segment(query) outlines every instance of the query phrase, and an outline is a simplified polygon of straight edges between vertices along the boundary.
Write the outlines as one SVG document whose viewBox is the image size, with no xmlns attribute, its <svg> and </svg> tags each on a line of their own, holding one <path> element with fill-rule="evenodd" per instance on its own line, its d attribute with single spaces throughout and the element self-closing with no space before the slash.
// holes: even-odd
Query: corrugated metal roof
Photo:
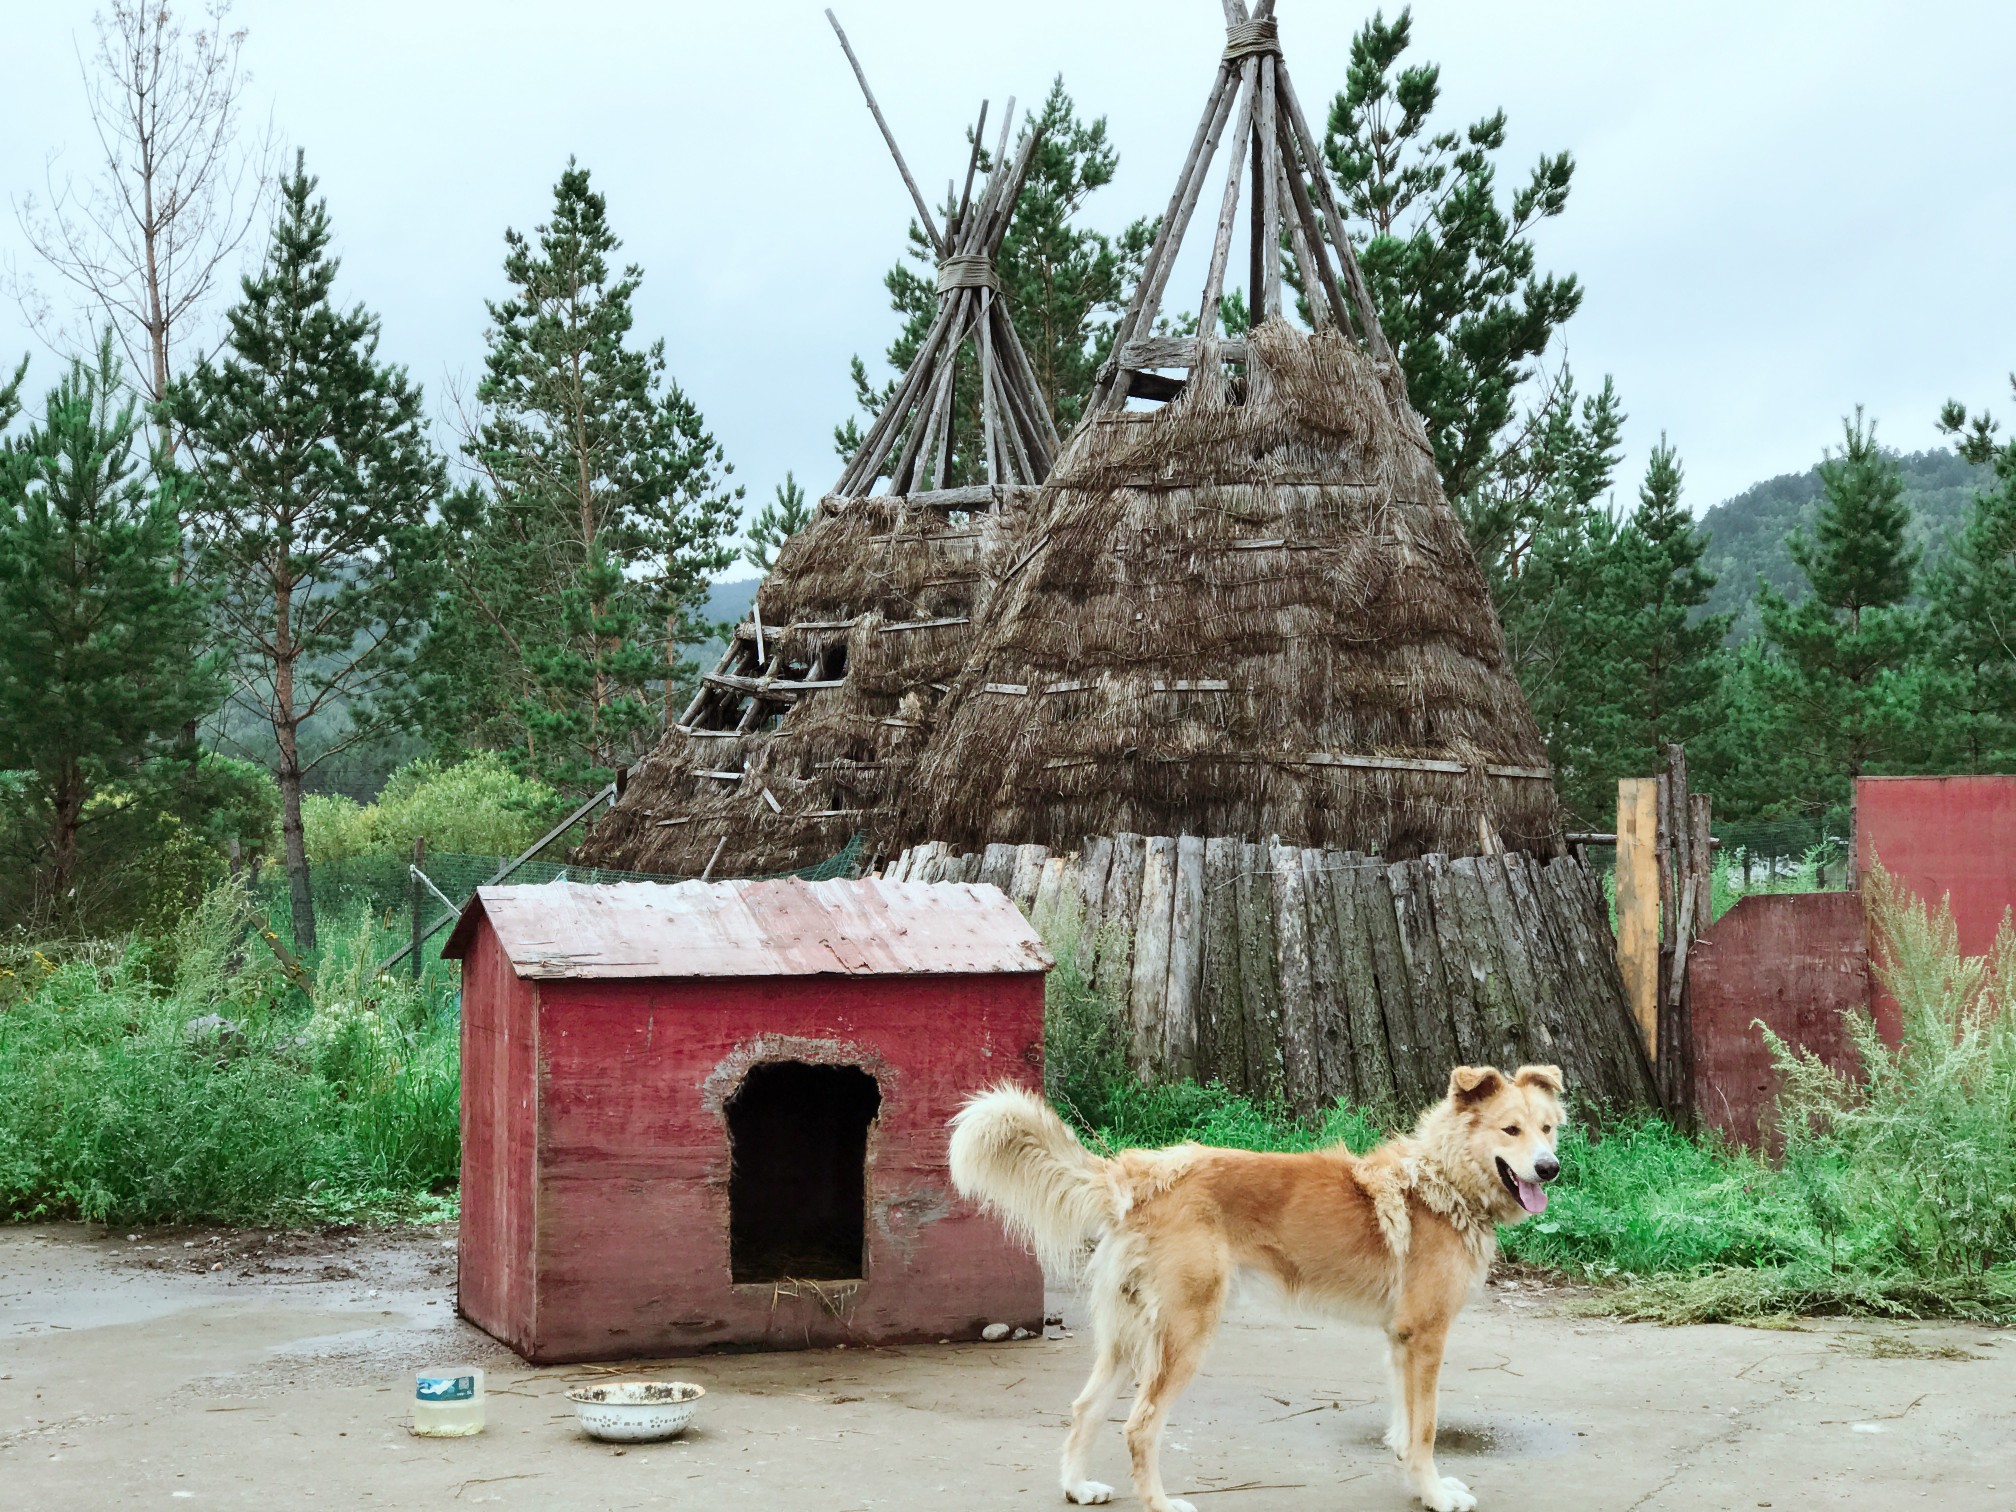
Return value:
<svg viewBox="0 0 2016 1512">
<path fill-rule="evenodd" d="M 467 951 L 478 915 L 487 917 L 520 977 L 542 979 L 604 979 L 1031 972 L 1054 964 L 1039 936 L 1000 890 L 990 885 L 905 883 L 870 880 L 577 884 L 561 880 L 537 886 L 482 886 L 465 908 L 442 953 L 459 960 Z"/>
</svg>

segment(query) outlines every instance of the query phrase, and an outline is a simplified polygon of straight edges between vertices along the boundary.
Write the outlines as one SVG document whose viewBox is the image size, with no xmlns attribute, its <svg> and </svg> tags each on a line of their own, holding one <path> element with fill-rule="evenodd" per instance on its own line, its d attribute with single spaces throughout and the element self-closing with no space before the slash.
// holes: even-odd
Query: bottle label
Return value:
<svg viewBox="0 0 2016 1512">
<path fill-rule="evenodd" d="M 475 1377 L 471 1375 L 421 1375 L 416 1378 L 416 1398 L 421 1401 L 437 1403 L 474 1400 L 475 1392 Z"/>
</svg>

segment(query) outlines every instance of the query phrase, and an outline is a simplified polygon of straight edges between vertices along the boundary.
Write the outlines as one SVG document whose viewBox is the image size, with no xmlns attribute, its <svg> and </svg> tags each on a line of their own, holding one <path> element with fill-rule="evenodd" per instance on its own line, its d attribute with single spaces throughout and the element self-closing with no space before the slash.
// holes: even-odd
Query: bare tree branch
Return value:
<svg viewBox="0 0 2016 1512">
<path fill-rule="evenodd" d="M 115 0 L 94 18 L 96 48 L 77 55 L 98 148 L 97 168 L 81 181 L 59 171 L 53 154 L 45 170 L 46 206 L 30 195 L 15 200 L 15 213 L 30 246 L 56 276 L 79 291 L 91 325 L 110 323 L 148 400 L 160 403 L 175 372 L 178 343 L 200 306 L 227 272 L 257 216 L 272 174 L 275 138 L 271 122 L 249 146 L 239 138 L 240 116 L 250 75 L 240 62 L 245 29 L 227 30 L 228 0 L 206 0 L 199 25 L 189 30 L 168 0 Z M 45 297 L 26 278 L 10 277 L 7 285 L 31 324 L 54 346 L 72 345 Z M 160 445 L 172 457 L 177 438 L 162 420 Z"/>
</svg>

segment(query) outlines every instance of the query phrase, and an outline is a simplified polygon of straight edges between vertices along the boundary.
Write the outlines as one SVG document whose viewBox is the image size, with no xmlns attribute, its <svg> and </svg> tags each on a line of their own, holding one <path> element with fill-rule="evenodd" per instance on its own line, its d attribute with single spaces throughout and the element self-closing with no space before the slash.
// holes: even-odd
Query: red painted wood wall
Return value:
<svg viewBox="0 0 2016 1512">
<path fill-rule="evenodd" d="M 1963 953 L 1985 955 L 2006 912 L 2016 906 L 2016 776 L 1865 777 L 1856 784 L 1857 850 L 1862 868 L 1877 862 L 1930 906 L 1949 898 Z"/>
<path fill-rule="evenodd" d="M 1758 1143 L 1778 1082 L 1757 1023 L 1761 1021 L 1789 1043 L 1813 1051 L 1830 1065 L 1846 1069 L 1855 1065 L 1842 1016 L 1846 1010 L 1868 1008 L 1869 990 L 1861 899 L 1852 893 L 1754 895 L 1741 899 L 1690 950 L 1688 962 L 1692 1004 L 1697 1115 L 1704 1126 L 1718 1128 L 1743 1143 Z"/>
<path fill-rule="evenodd" d="M 1777 1084 L 1756 1021 L 1841 1069 L 1855 1068 L 1842 1016 L 1849 1008 L 1870 1010 L 1883 1036 L 1894 1044 L 1900 1035 L 1899 1012 L 1870 969 L 1862 902 L 1854 893 L 1745 897 L 1707 932 L 1690 954 L 1697 1111 L 1702 1121 L 1748 1143 L 1769 1135 L 1762 1126 Z M 1864 869 L 1877 862 L 1928 904 L 1950 903 L 1963 953 L 1986 954 L 2006 911 L 2016 906 L 2016 777 L 1860 778 L 1856 787 L 1858 856 Z"/>
<path fill-rule="evenodd" d="M 461 1311 L 535 1363 L 688 1352 L 723 1346 L 792 1347 L 970 1338 L 993 1321 L 1041 1330 L 1043 1287 L 1037 1263 L 953 1193 L 945 1166 L 948 1119 L 971 1091 L 1004 1079 L 1041 1087 L 1042 973 L 950 976 L 790 976 L 666 981 L 520 980 L 484 918 L 465 958 Z M 882 1103 L 869 1135 L 866 1274 L 861 1283 L 731 1284 L 728 1210 L 730 1154 L 723 1107 L 751 1066 L 769 1059 L 861 1066 L 877 1078 Z"/>
</svg>

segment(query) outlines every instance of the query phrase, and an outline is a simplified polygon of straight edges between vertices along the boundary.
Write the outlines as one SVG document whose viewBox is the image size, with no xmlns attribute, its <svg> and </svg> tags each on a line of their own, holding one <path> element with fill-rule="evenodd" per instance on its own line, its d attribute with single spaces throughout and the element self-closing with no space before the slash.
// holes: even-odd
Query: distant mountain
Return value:
<svg viewBox="0 0 2016 1512">
<path fill-rule="evenodd" d="M 1699 523 L 1710 539 L 1702 564 L 1718 578 L 1706 608 L 1711 613 L 1737 611 L 1730 643 L 1742 641 L 1759 628 L 1755 598 L 1759 577 L 1796 599 L 1803 595 L 1803 578 L 1791 556 L 1788 543 L 1795 529 L 1811 529 L 1822 495 L 1818 466 L 1801 473 L 1782 475 L 1757 484 L 1707 511 Z M 1905 484 L 1904 497 L 1912 512 L 1911 539 L 1924 548 L 1926 565 L 1936 558 L 1947 537 L 1963 525 L 1975 492 L 1991 481 L 1989 469 L 1967 463 L 1948 449 L 1937 449 L 1896 456 Z"/>
<path fill-rule="evenodd" d="M 748 617 L 761 578 L 751 578 L 710 584 L 705 614 L 711 621 L 733 625 Z M 685 647 L 686 654 L 699 663 L 701 671 L 712 672 L 725 648 L 725 641 L 718 636 Z"/>
<path fill-rule="evenodd" d="M 714 583 L 709 587 L 707 611 L 710 620 L 731 623 L 738 622 L 748 615 L 761 579 L 752 577 L 746 579 Z"/>
</svg>

